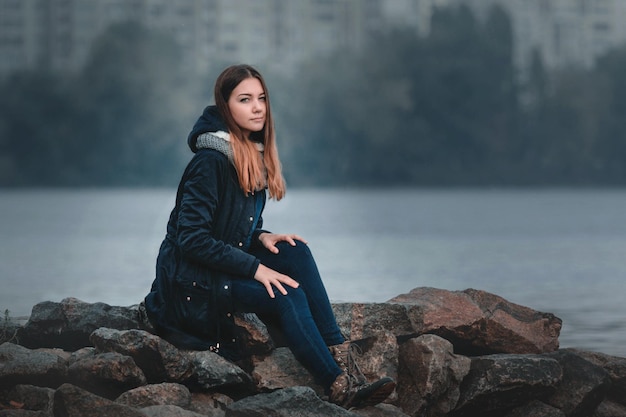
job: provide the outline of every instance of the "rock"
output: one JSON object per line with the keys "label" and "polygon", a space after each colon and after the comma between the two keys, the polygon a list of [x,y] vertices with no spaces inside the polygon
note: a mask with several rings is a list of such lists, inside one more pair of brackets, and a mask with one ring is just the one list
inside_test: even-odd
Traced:
{"label": "rock", "polygon": [[10,409],[6,410],[0,410],[0,417],[52,417],[52,415],[48,415],[42,412],[38,411],[27,410],[21,409]]}
{"label": "rock", "polygon": [[64,382],[67,377],[67,366],[66,362],[56,355],[46,352],[41,352],[25,348],[25,347],[6,342],[0,346],[0,388],[10,388],[16,385],[21,384],[41,386],[55,388]]}
{"label": "rock", "polygon": [[516,408],[508,413],[503,416],[505,417],[565,417],[565,414],[560,410],[556,408],[550,406],[540,401],[533,400],[528,403],[522,406]]}
{"label": "rock", "polygon": [[[397,381],[398,377],[398,344],[396,336],[392,333],[387,331],[381,331],[365,339],[354,342],[353,355],[359,367],[368,380],[373,381],[388,376]],[[398,397],[394,391],[387,400],[392,401]]]}
{"label": "rock", "polygon": [[[0,403],[5,404],[16,403],[20,404],[22,409],[40,412],[42,416],[48,416],[52,417],[53,407],[54,389],[45,387],[41,387],[30,385],[17,385],[10,390],[0,395]],[[2,411],[0,411],[0,416],[2,415]]]}
{"label": "rock", "polygon": [[352,413],[358,415],[362,417],[409,417],[409,415],[404,413],[401,409],[395,406],[388,404],[383,403],[372,407],[367,407],[351,410]]}
{"label": "rock", "polygon": [[266,325],[253,313],[236,313],[234,316],[235,325],[241,329],[239,333],[245,347],[246,346],[248,355],[257,354],[262,354],[267,353],[274,349],[275,345]]}
{"label": "rock", "polygon": [[74,298],[65,298],[59,303],[48,301],[40,303],[34,306],[29,320],[18,332],[19,343],[30,348],[55,347],[70,351],[74,351],[87,346],[91,346],[89,339],[90,334],[99,327],[123,330],[143,327],[138,307],[116,307],[103,303],[90,304]]}
{"label": "rock", "polygon": [[270,354],[254,356],[251,359],[251,376],[254,384],[258,392],[266,392],[288,387],[299,386],[306,386],[310,387],[319,395],[323,395],[323,388],[314,381],[313,377],[294,356],[290,349],[284,347],[274,349]]}
{"label": "rock", "polygon": [[228,407],[225,414],[226,417],[308,417],[331,416],[340,417],[359,416],[340,407],[320,399],[311,388],[299,386],[282,389],[273,392],[254,395],[237,401]]}
{"label": "rock", "polygon": [[562,350],[544,355],[558,360],[563,370],[563,377],[555,393],[546,400],[547,403],[562,410],[567,417],[585,417],[590,416],[604,398],[610,386],[610,376],[604,369],[584,359],[570,350]]}
{"label": "rock", "polygon": [[555,391],[554,387],[560,380],[562,376],[562,368],[556,359],[541,355],[497,354],[472,358],[470,371],[463,381],[459,400],[457,406],[449,415],[450,417],[489,416],[500,416],[506,411],[524,404],[534,399],[542,399],[548,397]]}
{"label": "rock", "polygon": [[142,330],[119,330],[100,328],[92,333],[90,339],[98,352],[117,352],[132,357],[137,365],[141,368],[145,375],[148,383],[175,382],[184,383],[192,375],[192,366],[187,356],[172,345],[159,337]]}
{"label": "rock", "polygon": [[195,392],[191,394],[191,405],[189,406],[189,410],[196,412],[205,416],[214,417],[223,417],[225,413],[225,409],[235,401],[229,397],[220,393],[199,393]]}
{"label": "rock", "polygon": [[453,354],[453,345],[448,341],[435,335],[423,335],[401,344],[399,355],[398,396],[398,402],[401,408],[410,415],[417,415],[427,417],[444,416],[456,406],[460,396],[460,386],[463,379],[469,372],[471,361],[468,357]]}
{"label": "rock", "polygon": [[392,298],[389,302],[413,307],[409,314],[414,330],[417,334],[432,333],[451,341],[455,347],[455,352],[468,355],[476,355],[496,353],[539,353],[555,351],[559,346],[558,340],[562,324],[561,319],[549,313],[538,312],[529,308],[509,302],[503,298],[487,292],[470,289],[463,291],[449,291],[433,288],[424,287],[413,289],[408,293]]}
{"label": "rock", "polygon": [[374,336],[381,332],[388,331],[401,338],[403,336],[407,338],[418,335],[419,329],[415,329],[410,318],[411,314],[419,316],[419,312],[413,312],[417,307],[409,305],[405,305],[384,303],[334,303],[332,306],[336,319],[342,333],[347,338],[354,341],[363,339]]}
{"label": "rock", "polygon": [[252,392],[252,378],[238,366],[227,360],[215,353],[208,351],[190,351],[183,353],[188,359],[192,366],[192,372],[188,380],[188,384],[201,390],[208,390],[216,388],[226,391],[234,391],[242,394]]}
{"label": "rock", "polygon": [[150,417],[207,417],[203,415],[189,410],[173,405],[156,405],[147,407],[141,409],[142,415]]}
{"label": "rock", "polygon": [[126,391],[147,384],[144,374],[131,357],[114,352],[107,352],[84,358],[73,363],[68,369],[69,382],[100,396],[106,398],[113,400]]}
{"label": "rock", "polygon": [[174,405],[183,408],[189,407],[191,403],[191,394],[188,388],[183,385],[175,383],[161,383],[148,385],[129,390],[120,395],[114,402],[137,408],[143,408],[155,405]]}
{"label": "rock", "polygon": [[56,390],[54,398],[54,416],[73,417],[145,417],[145,414],[135,409],[109,400],[98,396],[71,384],[67,383],[62,385]]}
{"label": "rock", "polygon": [[607,394],[607,398],[626,406],[626,358],[617,357],[596,352],[592,352],[576,349],[565,349],[602,368],[609,374],[611,381],[611,386]]}
{"label": "rock", "polygon": [[626,417],[626,406],[618,403],[607,400],[601,402],[591,417]]}

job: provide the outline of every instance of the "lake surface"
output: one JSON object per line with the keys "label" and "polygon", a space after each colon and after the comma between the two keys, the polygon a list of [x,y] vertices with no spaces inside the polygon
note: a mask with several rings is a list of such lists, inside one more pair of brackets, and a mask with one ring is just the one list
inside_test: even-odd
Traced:
{"label": "lake surface", "polygon": [[[394,190],[290,190],[283,202],[269,202],[264,217],[266,228],[275,232],[296,232],[308,240],[333,301],[381,302],[417,287],[427,286],[451,290],[474,288],[495,293],[511,301],[541,311],[554,313],[564,321],[560,339],[562,347],[578,347],[626,357],[626,190],[448,190],[402,189]],[[132,305],[141,301],[153,280],[155,259],[176,194],[174,189],[102,189],[56,190],[0,190],[0,310],[9,309],[12,316],[28,316],[33,305],[44,300],[59,301],[69,295],[88,302],[100,301],[113,305]]]}

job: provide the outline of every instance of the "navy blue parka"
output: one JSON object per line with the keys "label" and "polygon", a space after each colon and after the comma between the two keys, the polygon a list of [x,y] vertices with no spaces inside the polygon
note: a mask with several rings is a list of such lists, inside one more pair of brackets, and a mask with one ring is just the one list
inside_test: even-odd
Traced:
{"label": "navy blue parka", "polygon": [[197,149],[196,140],[201,133],[227,131],[215,106],[208,106],[195,124],[188,138],[188,144],[195,155],[186,167],[178,188],[175,205],[168,220],[166,237],[161,244],[157,260],[155,279],[145,301],[147,315],[158,334],[180,348],[204,350],[213,349],[219,344],[219,353],[227,357],[234,358],[238,356],[238,339],[233,316],[233,304],[230,289],[231,279],[253,279],[260,262],[257,258],[247,252],[245,243],[251,234],[251,245],[259,245],[258,235],[262,232],[262,216],[255,217],[257,213],[257,199],[261,198],[263,207],[265,203],[265,190],[249,195],[240,188],[236,171],[227,154],[220,150],[208,148]]}

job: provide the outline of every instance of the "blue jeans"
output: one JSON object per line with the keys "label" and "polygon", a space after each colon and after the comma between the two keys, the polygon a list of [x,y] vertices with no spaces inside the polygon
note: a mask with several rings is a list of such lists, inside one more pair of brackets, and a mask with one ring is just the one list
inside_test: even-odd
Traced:
{"label": "blue jeans", "polygon": [[289,276],[300,284],[298,288],[284,287],[289,294],[283,296],[279,291],[275,289],[275,298],[270,298],[265,287],[256,280],[242,279],[232,279],[232,293],[236,308],[240,312],[255,312],[261,317],[271,317],[277,321],[289,347],[295,356],[313,375],[319,383],[327,389],[341,372],[329,351],[328,346],[340,344],[345,340],[336,322],[327,294],[311,252],[306,244],[297,241],[295,248],[286,242],[280,242],[277,246],[280,253],[274,254],[264,248],[254,249],[250,252],[259,259],[263,265]]}

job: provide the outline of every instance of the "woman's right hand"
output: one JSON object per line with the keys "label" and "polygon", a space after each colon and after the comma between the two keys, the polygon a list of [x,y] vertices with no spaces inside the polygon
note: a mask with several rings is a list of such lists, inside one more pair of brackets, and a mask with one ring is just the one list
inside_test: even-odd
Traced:
{"label": "woman's right hand", "polygon": [[299,288],[299,283],[288,276],[280,273],[261,264],[259,264],[258,268],[253,278],[263,284],[271,298],[275,298],[275,294],[272,287],[276,287],[282,295],[286,295],[288,291],[284,288],[283,284],[293,288]]}

